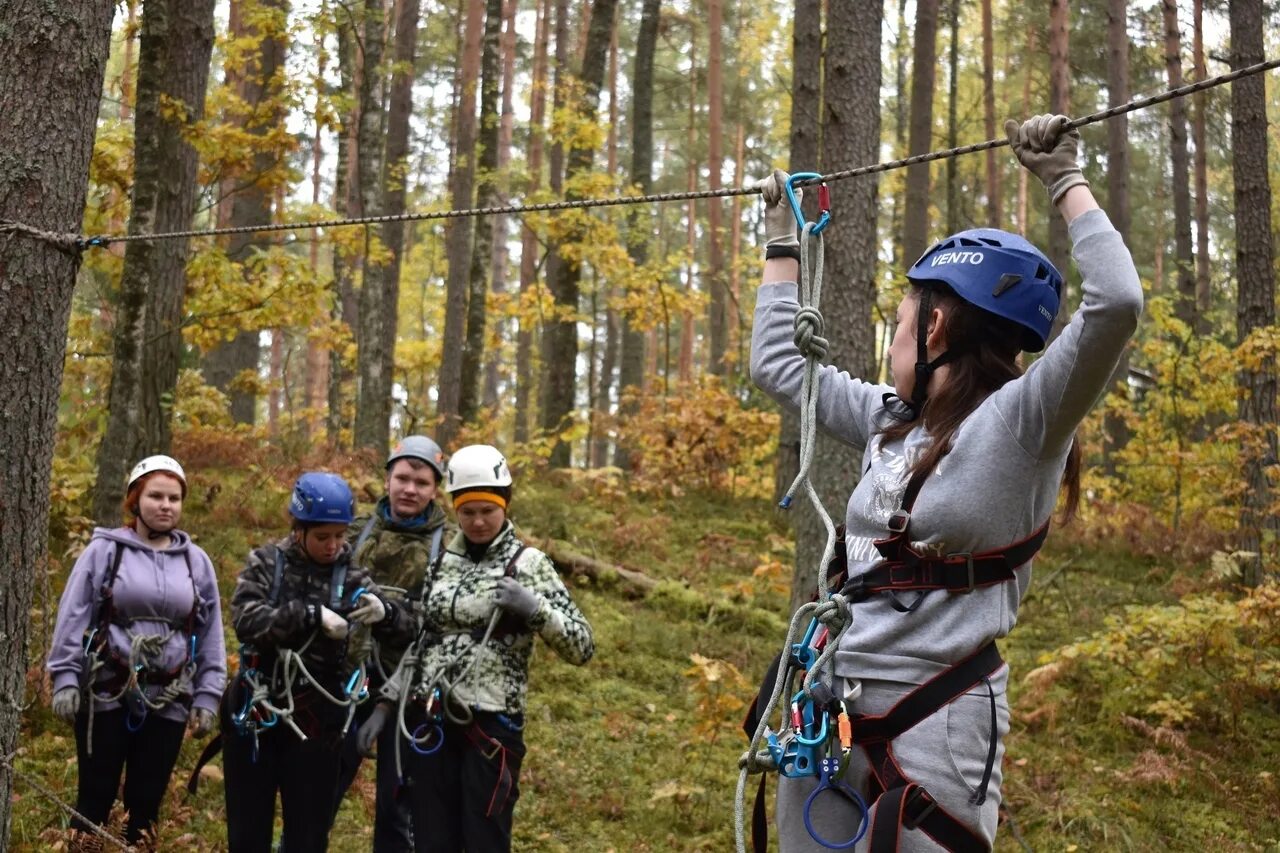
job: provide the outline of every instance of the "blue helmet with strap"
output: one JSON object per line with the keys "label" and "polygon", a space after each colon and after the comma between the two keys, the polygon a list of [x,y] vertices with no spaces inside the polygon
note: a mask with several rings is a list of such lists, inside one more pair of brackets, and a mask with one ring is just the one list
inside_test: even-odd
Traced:
{"label": "blue helmet with strap", "polygon": [[329,472],[306,472],[299,477],[295,484],[289,505],[289,514],[299,521],[309,523],[336,523],[349,524],[354,518],[355,502],[351,489],[342,477]]}
{"label": "blue helmet with strap", "polygon": [[1023,328],[1022,349],[1036,353],[1045,347],[1059,304],[1063,279],[1060,273],[1043,253],[1022,236],[998,229],[980,228],[959,232],[936,243],[925,252],[908,271],[907,277],[913,283],[927,287],[930,282],[944,282],[962,299],[995,315],[1010,320]]}

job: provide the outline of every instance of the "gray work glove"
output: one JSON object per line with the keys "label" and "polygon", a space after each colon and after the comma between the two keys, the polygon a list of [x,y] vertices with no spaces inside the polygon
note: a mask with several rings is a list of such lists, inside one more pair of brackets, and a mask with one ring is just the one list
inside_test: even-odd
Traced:
{"label": "gray work glove", "polygon": [[[799,249],[800,244],[797,235],[797,223],[785,191],[785,186],[789,178],[788,173],[780,169],[775,169],[772,175],[758,183],[766,207],[764,220],[766,240],[766,249],[771,246],[789,246]],[[802,198],[802,189],[797,187],[794,191],[798,203]]]}
{"label": "gray work glove", "polygon": [[359,754],[367,759],[374,756],[376,743],[390,716],[392,706],[380,701],[375,707],[369,718],[358,729],[356,743]]}
{"label": "gray work glove", "polygon": [[189,713],[188,723],[192,736],[197,739],[204,738],[212,732],[215,724],[215,716],[212,711],[202,708],[193,708]]}
{"label": "gray work glove", "polygon": [[543,601],[542,597],[522,585],[512,577],[505,577],[498,579],[495,595],[496,604],[507,612],[526,622],[530,620],[539,610]]}
{"label": "gray work glove", "polygon": [[1080,185],[1089,186],[1077,162],[1080,139],[1078,130],[1068,127],[1070,119],[1063,115],[1037,115],[1019,125],[1015,120],[1007,120],[1005,124],[1006,135],[1019,162],[1041,180],[1054,204],[1072,187]]}
{"label": "gray work glove", "polygon": [[53,695],[51,703],[53,713],[64,722],[72,724],[79,710],[81,701],[80,688],[72,686],[68,686],[60,689]]}
{"label": "gray work glove", "polygon": [[351,622],[373,626],[381,622],[387,617],[387,609],[383,601],[374,594],[366,592],[360,595],[357,606],[348,613],[347,619]]}
{"label": "gray work glove", "polygon": [[323,604],[320,608],[320,618],[321,628],[324,634],[332,639],[339,640],[345,639],[349,631],[349,625],[346,619]]}

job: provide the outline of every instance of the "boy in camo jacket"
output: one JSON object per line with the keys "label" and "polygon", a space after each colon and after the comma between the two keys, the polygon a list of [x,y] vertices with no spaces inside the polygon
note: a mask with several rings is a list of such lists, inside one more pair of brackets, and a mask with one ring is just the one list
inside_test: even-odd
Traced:
{"label": "boy in camo jacket", "polygon": [[[294,712],[287,719],[306,736],[303,740],[283,717],[276,723],[265,722],[276,716],[252,695],[254,686],[246,678],[246,664],[225,695],[221,711],[229,853],[266,853],[270,851],[277,790],[280,796],[289,853],[322,853],[326,849],[339,767],[339,744],[349,708],[334,704],[318,692],[344,698],[351,674],[368,651],[351,651],[360,636],[369,633],[381,640],[405,642],[417,625],[398,603],[384,597],[367,573],[351,562],[345,535],[354,513],[354,501],[348,485],[336,474],[309,472],[297,479],[289,506],[294,525],[289,537],[253,550],[239,577],[231,602],[232,625],[269,694],[265,700],[276,708],[287,708],[291,691]],[[311,680],[299,674],[288,685],[276,664],[286,649],[297,653]]]}
{"label": "boy in camo jacket", "polygon": [[[370,515],[354,519],[346,535],[353,544],[352,562],[370,573],[380,589],[412,615],[415,626],[419,624],[424,582],[443,550],[448,530],[446,513],[434,500],[444,472],[444,455],[438,444],[427,436],[415,435],[404,438],[391,452],[386,463],[386,492]],[[399,796],[400,782],[393,757],[396,729],[387,726],[378,745],[381,757],[377,765],[373,853],[408,853],[413,850],[411,817],[406,797]],[[379,639],[369,659],[370,693],[376,696],[412,641],[412,635],[392,641]],[[370,717],[374,702],[360,705],[344,746],[334,812],[354,780],[362,760],[356,744],[356,730]]]}
{"label": "boy in camo jacket", "polygon": [[473,445],[457,451],[449,461],[446,484],[457,513],[461,534],[453,538],[430,578],[424,600],[425,621],[416,656],[411,654],[383,689],[378,706],[358,734],[360,749],[367,755],[384,727],[398,726],[399,708],[404,708],[406,729],[415,733],[415,743],[399,742],[410,781],[409,793],[417,853],[459,853],[463,850],[496,853],[510,850],[513,809],[518,796],[518,776],[524,753],[523,732],[529,662],[535,633],[571,664],[584,665],[595,653],[591,628],[545,554],[522,543],[507,516],[512,480],[505,458],[491,445]]}

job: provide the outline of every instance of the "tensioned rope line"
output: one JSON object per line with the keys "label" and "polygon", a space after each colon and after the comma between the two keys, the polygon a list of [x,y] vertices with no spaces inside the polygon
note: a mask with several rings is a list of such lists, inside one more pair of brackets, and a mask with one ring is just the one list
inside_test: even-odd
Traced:
{"label": "tensioned rope line", "polygon": [[[51,232],[22,223],[7,221],[0,222],[0,234],[17,234],[45,241],[65,251],[81,251],[89,247],[140,241],[301,230],[414,221],[444,220],[478,216],[537,213],[625,205],[684,201],[758,194],[759,188],[754,185],[745,187],[586,199],[570,199],[553,202],[410,213],[342,219],[333,219],[143,234],[83,236],[78,234]],[[1069,126],[1078,128],[1189,95],[1280,67],[1280,59],[1273,59],[1154,95],[1135,98],[1127,103],[1072,120]],[[999,138],[872,165],[843,170],[797,182],[799,186],[830,182],[907,167],[1005,146],[1008,139]]]}
{"label": "tensioned rope line", "polygon": [[29,785],[35,790],[58,806],[65,812],[80,821],[95,834],[111,844],[118,849],[130,853],[134,848],[84,816],[35,778],[17,769],[11,762],[13,754],[7,756],[0,756],[0,765],[6,769],[16,778],[20,779]]}

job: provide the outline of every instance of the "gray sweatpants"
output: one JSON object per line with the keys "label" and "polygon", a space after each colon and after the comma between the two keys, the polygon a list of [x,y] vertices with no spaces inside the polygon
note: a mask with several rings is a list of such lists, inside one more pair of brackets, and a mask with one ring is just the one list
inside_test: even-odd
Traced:
{"label": "gray sweatpants", "polygon": [[[991,725],[991,695],[983,684],[944,707],[893,741],[892,752],[906,777],[924,787],[942,808],[990,842],[994,842],[1001,796],[1003,740],[1009,729],[1009,711],[1006,693],[1008,666],[1003,666],[989,678],[995,697],[998,740],[994,766],[983,805],[972,804],[987,762]],[[828,853],[828,849],[813,839],[805,825],[805,802],[817,783],[815,778],[781,778],[776,803],[776,823],[781,853]],[[815,799],[809,815],[813,829],[829,843],[842,844],[858,833],[860,814],[846,799],[828,790]],[[876,716],[885,712],[918,685],[884,681],[864,681],[862,694],[851,706],[849,711]],[[844,780],[864,796],[871,778],[865,752],[855,745]],[[921,830],[901,830],[899,850],[904,853],[945,850]],[[858,853],[869,850],[869,838],[865,835],[854,849]],[[875,813],[874,804],[870,803],[872,821]]]}

